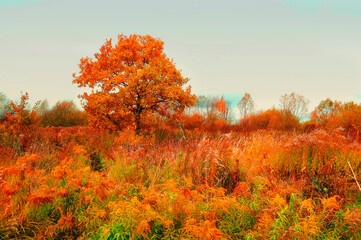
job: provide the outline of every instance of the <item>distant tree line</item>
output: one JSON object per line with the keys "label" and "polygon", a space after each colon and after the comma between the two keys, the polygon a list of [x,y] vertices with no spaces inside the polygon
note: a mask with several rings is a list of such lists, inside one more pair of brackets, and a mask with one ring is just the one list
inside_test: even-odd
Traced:
{"label": "distant tree line", "polygon": [[246,92],[238,103],[239,117],[235,119],[231,111],[231,103],[223,98],[215,97],[198,96],[199,100],[194,109],[188,111],[184,118],[184,125],[186,129],[201,129],[209,131],[230,131],[234,130],[246,132],[261,130],[296,131],[311,131],[317,129],[322,129],[332,131],[336,129],[340,129],[344,130],[346,135],[355,138],[359,139],[361,128],[361,104],[353,102],[346,102],[334,101],[330,99],[323,100],[319,104],[313,111],[309,112],[308,108],[309,102],[304,96],[294,93],[284,95],[280,97],[279,107],[274,107],[270,109],[259,111],[255,111],[255,104],[250,94]]}
{"label": "distant tree line", "polygon": [[[309,101],[304,97],[295,93],[287,94],[280,97],[279,107],[260,111],[255,111],[255,104],[250,94],[246,92],[237,104],[239,112],[237,119],[233,113],[231,103],[222,97],[215,97],[197,96],[198,100],[194,107],[188,108],[174,120],[154,114],[149,116],[143,123],[144,132],[162,128],[174,129],[180,127],[185,130],[192,131],[227,132],[233,131],[248,132],[262,130],[293,131],[301,131],[306,132],[321,129],[332,131],[336,129],[342,129],[346,135],[355,139],[360,139],[361,123],[361,105],[354,102],[344,102],[328,99],[321,101],[313,111],[309,112],[308,107]],[[60,101],[50,108],[47,100],[39,101],[31,108],[28,103],[28,95],[24,94],[19,101],[11,101],[2,93],[0,93],[0,123],[8,121],[16,123],[19,125],[29,125],[45,127],[50,126],[59,127],[85,126],[89,125],[89,117],[86,112],[78,108],[73,101]]]}
{"label": "distant tree line", "polygon": [[82,126],[87,125],[87,114],[82,110],[77,107],[74,102],[70,100],[58,101],[54,106],[50,107],[47,100],[38,101],[35,105],[31,107],[28,103],[28,99],[29,97],[27,93],[23,95],[19,101],[12,101],[6,97],[6,95],[0,92],[0,122],[3,122],[7,120],[11,120],[23,125],[37,125],[45,127],[49,126],[60,127]]}

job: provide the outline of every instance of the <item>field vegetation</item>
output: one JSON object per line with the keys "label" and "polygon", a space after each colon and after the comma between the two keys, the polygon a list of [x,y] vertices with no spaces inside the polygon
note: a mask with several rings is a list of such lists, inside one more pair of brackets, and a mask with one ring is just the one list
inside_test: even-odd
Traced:
{"label": "field vegetation", "polygon": [[[301,122],[291,114],[279,109],[274,109],[252,114],[246,119],[232,123],[226,119],[221,99],[207,99],[212,103],[207,111],[194,109],[181,117],[181,122],[157,116],[150,117],[143,127],[144,132],[138,136],[132,127],[119,131],[105,130],[86,125],[79,127],[87,113],[74,109],[71,103],[59,103],[42,115],[38,113],[37,106],[31,109],[27,107],[27,95],[16,104],[11,102],[8,115],[2,120],[0,140],[0,192],[0,238],[5,239],[13,238],[60,239],[291,239],[359,239],[361,235],[361,191],[356,178],[361,175],[361,145],[359,139],[360,105],[352,103],[338,103],[333,111],[322,114],[325,101],[314,112],[310,121]],[[70,112],[62,123],[57,122],[59,111]],[[75,125],[69,126],[70,117]]]}
{"label": "field vegetation", "polygon": [[79,75],[74,75],[74,83],[93,90],[81,96],[84,110],[79,110],[72,101],[61,101],[50,108],[45,99],[31,107],[28,102],[29,96],[25,93],[18,102],[9,100],[0,93],[0,239],[254,239],[361,239],[361,187],[358,178],[361,174],[361,105],[353,102],[342,102],[325,99],[309,115],[307,110],[308,102],[303,96],[293,93],[280,96],[280,107],[256,112],[251,95],[246,92],[238,105],[240,118],[235,119],[229,102],[222,98],[195,96],[186,85],[187,81],[164,54],[162,42],[149,36],[121,36],[114,47],[109,39],[94,59],[86,58],[81,60]]}

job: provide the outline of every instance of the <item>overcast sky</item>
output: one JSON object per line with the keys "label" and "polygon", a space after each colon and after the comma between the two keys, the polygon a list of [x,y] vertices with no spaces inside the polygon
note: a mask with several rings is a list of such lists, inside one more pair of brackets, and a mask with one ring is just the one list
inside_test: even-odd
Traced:
{"label": "overcast sky", "polygon": [[72,82],[72,73],[77,72],[81,57],[90,56],[97,52],[106,39],[116,39],[118,34],[149,34],[162,39],[165,43],[165,50],[168,56],[174,60],[178,68],[183,70],[183,75],[191,79],[190,84],[194,93],[210,95],[225,95],[237,102],[245,92],[249,92],[254,100],[258,110],[278,106],[280,96],[286,93],[296,92],[309,99],[312,107],[327,97],[343,101],[361,101],[361,0],[355,0],[142,0],[122,1],[106,0],[0,0],[0,91],[12,99],[19,99],[21,91],[29,93],[32,103],[37,100],[48,99],[51,105],[60,100],[74,100],[78,103],[77,95],[82,92]]}

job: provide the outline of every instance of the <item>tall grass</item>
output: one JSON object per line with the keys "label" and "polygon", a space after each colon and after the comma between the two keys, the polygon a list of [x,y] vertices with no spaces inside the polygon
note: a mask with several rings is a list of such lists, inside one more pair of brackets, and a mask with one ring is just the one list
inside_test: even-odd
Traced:
{"label": "tall grass", "polygon": [[186,132],[186,138],[169,133],[139,136],[130,131],[111,133],[84,127],[50,128],[39,129],[32,133],[40,137],[27,142],[23,152],[19,152],[16,145],[6,138],[1,139],[2,149],[10,149],[0,156],[0,239],[16,238],[65,239],[77,238],[82,239],[345,239],[360,237],[361,197],[348,165],[350,163],[357,176],[361,175],[361,147],[359,143],[350,140],[340,131],[329,133],[318,131],[307,134],[286,133],[263,131],[245,135],[236,132],[227,134],[194,132]]}

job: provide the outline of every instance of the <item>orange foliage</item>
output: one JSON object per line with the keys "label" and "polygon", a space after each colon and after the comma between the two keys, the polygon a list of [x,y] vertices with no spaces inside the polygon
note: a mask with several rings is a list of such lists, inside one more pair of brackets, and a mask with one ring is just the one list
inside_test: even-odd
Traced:
{"label": "orange foliage", "polygon": [[28,93],[25,93],[25,94],[21,96],[21,99],[19,104],[15,104],[14,102],[10,102],[11,112],[7,113],[7,119],[5,119],[11,123],[11,124],[15,124],[19,126],[26,126],[34,124],[37,124],[39,119],[38,118],[37,113],[35,108],[31,111],[27,109],[28,101],[29,97]]}
{"label": "orange foliage", "polygon": [[40,189],[39,189],[36,191],[31,192],[28,198],[28,202],[36,205],[40,205],[40,204],[52,202],[54,199],[53,193],[55,192],[55,189],[46,188]]}
{"label": "orange foliage", "polygon": [[221,237],[224,235],[219,229],[218,230],[215,224],[215,221],[208,221],[210,220],[200,221],[200,222],[192,218],[186,221],[186,226],[182,229],[189,234],[195,238],[193,239],[210,239],[208,240],[225,239]]}
{"label": "orange foliage", "polygon": [[345,225],[349,228],[346,230],[352,234],[359,233],[361,232],[361,210],[356,207],[351,210],[349,209],[348,208],[345,214]]}
{"label": "orange foliage", "polygon": [[[361,215],[355,204],[358,199],[357,186],[350,173],[348,161],[358,177],[361,170],[361,145],[341,129],[327,132],[319,129],[310,133],[284,132],[264,130],[246,134],[231,130],[229,122],[219,119],[207,123],[202,115],[197,113],[192,115],[180,115],[178,120],[184,124],[187,139],[181,138],[179,130],[171,128],[176,124],[169,122],[157,128],[157,118],[152,118],[148,128],[150,135],[137,135],[134,130],[128,129],[122,132],[113,132],[87,127],[58,127],[36,128],[24,132],[22,137],[28,139],[27,146],[20,154],[6,152],[18,146],[7,144],[12,128],[2,128],[1,143],[6,154],[0,155],[0,215],[0,223],[6,238],[21,238],[30,234],[34,238],[76,238],[82,235],[86,238],[96,235],[106,238],[114,234],[128,234],[129,238],[157,238],[161,235],[178,239],[220,239],[245,238],[268,239],[272,238],[289,239],[311,239],[326,233],[335,233],[337,238],[348,239],[359,233]],[[298,123],[290,114],[288,121],[282,111],[270,110],[250,117],[250,123],[254,130],[258,128],[285,130],[287,121]],[[19,230],[33,225],[33,231],[28,234]],[[171,136],[167,138],[156,135],[160,129]],[[353,112],[357,107],[350,104],[347,111]],[[220,131],[229,130],[227,135]]]}
{"label": "orange foliage", "polygon": [[270,109],[260,113],[256,115],[251,115],[248,121],[249,126],[248,129],[251,130],[265,129],[272,130],[288,130],[297,129],[299,126],[299,120],[290,113],[291,112],[286,111],[282,111],[274,109]]}
{"label": "orange foliage", "polygon": [[44,112],[41,117],[42,125],[44,126],[67,127],[83,125],[87,125],[87,117],[86,113],[80,110],[79,111],[73,101],[60,101],[56,103],[56,104],[52,109]]}
{"label": "orange foliage", "polygon": [[95,59],[88,58],[82,58],[79,65],[80,69],[80,75],[75,76],[74,82],[80,87],[87,87],[98,90],[89,94],[85,93],[81,96],[85,110],[90,114],[90,121],[96,126],[104,126],[114,128],[119,130],[130,124],[135,126],[137,133],[140,133],[144,118],[147,118],[148,113],[155,112],[169,116],[175,113],[183,111],[185,107],[194,105],[196,98],[190,91],[190,86],[185,91],[182,87],[188,82],[188,78],[183,78],[179,70],[177,70],[174,63],[167,57],[163,51],[163,42],[148,35],[144,36],[136,35],[124,36],[126,35],[119,35],[117,44],[113,47],[111,38],[100,49],[100,53],[95,53]]}
{"label": "orange foliage", "polygon": [[223,97],[223,95],[219,101],[218,101],[216,105],[217,109],[220,113],[225,114],[226,112],[226,103]]}
{"label": "orange foliage", "polygon": [[336,101],[331,101],[330,99],[326,99],[320,103],[318,107],[314,110],[311,116],[311,120],[319,127],[323,128],[329,131],[332,131],[340,127],[344,129],[346,135],[356,140],[360,140],[361,122],[361,105],[357,104],[353,102],[347,102],[343,103]]}

